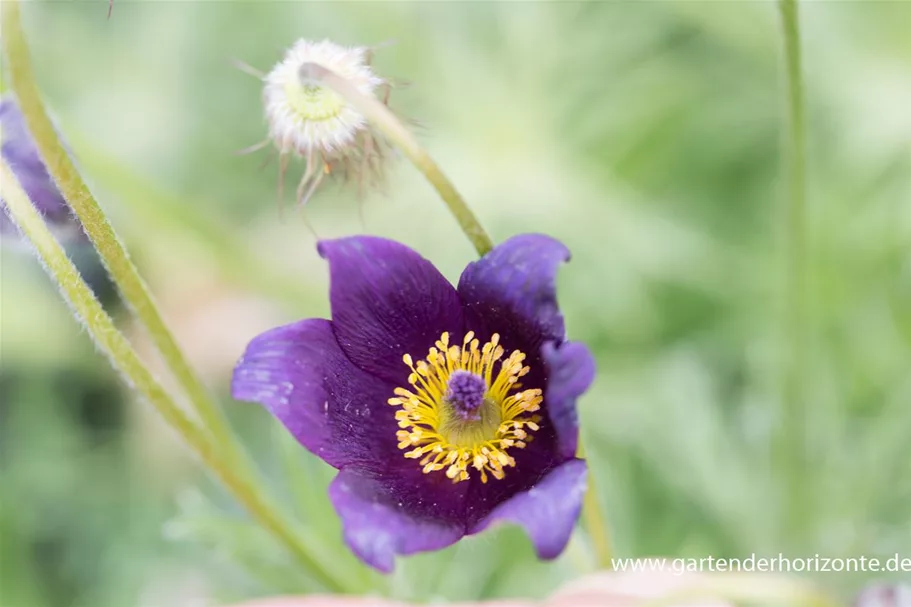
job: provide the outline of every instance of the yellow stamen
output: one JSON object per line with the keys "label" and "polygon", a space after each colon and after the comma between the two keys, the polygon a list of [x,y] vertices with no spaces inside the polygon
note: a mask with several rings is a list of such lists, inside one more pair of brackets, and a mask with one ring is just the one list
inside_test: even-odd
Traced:
{"label": "yellow stamen", "polygon": [[[500,336],[496,334],[482,346],[470,330],[465,336],[461,346],[450,344],[450,334],[445,332],[429,351],[426,359],[415,362],[409,354],[403,355],[403,361],[411,371],[408,380],[411,389],[398,387],[394,391],[395,397],[388,399],[390,405],[402,408],[394,414],[401,430],[397,431],[398,448],[403,450],[405,458],[418,459],[424,473],[443,471],[454,482],[469,480],[472,470],[477,471],[482,482],[487,482],[489,475],[499,480],[505,477],[504,467],[515,467],[515,459],[506,452],[508,448],[524,448],[531,439],[530,433],[538,430],[541,417],[533,414],[539,410],[543,398],[541,389],[522,389],[519,379],[529,373],[529,367],[523,365],[526,355],[516,349],[503,361],[504,348],[499,345]],[[484,379],[487,389],[477,419],[464,419],[445,398],[450,377],[455,371],[466,371]]]}

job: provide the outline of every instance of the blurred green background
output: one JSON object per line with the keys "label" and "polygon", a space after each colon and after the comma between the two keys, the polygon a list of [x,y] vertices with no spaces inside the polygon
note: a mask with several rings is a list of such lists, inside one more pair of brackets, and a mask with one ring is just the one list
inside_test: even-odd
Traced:
{"label": "blurred green background", "polygon": [[[543,595],[590,565],[590,546],[581,531],[557,563],[538,564],[520,531],[500,528],[443,552],[402,560],[388,581],[367,571],[347,555],[324,490],[332,471],[295,446],[263,410],[231,401],[227,391],[231,367],[250,338],[268,326],[327,313],[326,273],[299,211],[276,202],[277,162],[265,152],[238,158],[232,152],[264,139],[260,83],[231,66],[236,58],[266,71],[300,37],[382,47],[373,62],[380,75],[412,83],[393,91],[391,106],[420,125],[418,135],[468,199],[497,241],[524,231],[545,231],[567,242],[575,257],[560,275],[560,299],[572,337],[588,342],[598,358],[599,380],[580,404],[595,488],[608,513],[617,555],[887,557],[911,554],[911,32],[911,4],[904,2],[813,2],[803,6],[809,140],[809,347],[798,420],[781,403],[785,334],[784,184],[779,150],[786,123],[777,16],[774,3],[693,1],[569,3],[342,2],[116,2],[109,21],[106,2],[28,2],[23,11],[40,86],[81,168],[133,254],[188,355],[216,392],[287,505],[334,566],[347,570],[360,587],[416,600]],[[36,262],[17,246],[4,246],[2,253],[0,411],[0,603],[5,607],[191,606],[273,593],[318,590],[211,480],[151,410],[131,397],[75,322]],[[414,168],[400,159],[390,165],[386,187],[358,201],[354,187],[336,183],[319,191],[305,213],[322,238],[366,231],[399,239],[421,251],[454,280],[474,251]],[[72,252],[135,343],[149,352],[89,251]],[[879,574],[816,574],[816,581],[846,598]],[[288,183],[295,184],[303,166],[292,163]]]}

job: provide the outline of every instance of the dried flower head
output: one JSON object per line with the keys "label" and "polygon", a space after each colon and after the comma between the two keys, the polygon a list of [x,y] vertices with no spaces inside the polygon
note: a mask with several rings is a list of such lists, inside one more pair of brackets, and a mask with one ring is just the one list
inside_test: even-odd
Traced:
{"label": "dried flower head", "polygon": [[355,177],[361,186],[366,178],[373,181],[379,179],[383,150],[378,139],[365,118],[340,94],[322,83],[302,77],[302,67],[308,64],[320,65],[346,81],[364,95],[373,95],[382,88],[388,93],[388,83],[375,74],[370,64],[372,50],[365,47],[345,47],[326,40],[316,42],[300,39],[286,52],[285,56],[264,78],[263,100],[269,132],[268,139],[280,152],[282,177],[290,154],[305,159],[307,169],[297,188],[297,199],[303,203],[309,199],[325,175],[340,174],[344,177]]}
{"label": "dried flower head", "polygon": [[299,40],[265,78],[264,99],[270,137],[282,152],[293,152],[304,157],[314,151],[331,157],[344,152],[355,140],[357,133],[366,127],[366,120],[336,92],[319,84],[302,81],[300,74],[301,66],[308,63],[317,63],[349,81],[362,93],[371,94],[383,81],[373,73],[368,63],[369,51],[363,47],[345,48],[329,41],[315,42]]}

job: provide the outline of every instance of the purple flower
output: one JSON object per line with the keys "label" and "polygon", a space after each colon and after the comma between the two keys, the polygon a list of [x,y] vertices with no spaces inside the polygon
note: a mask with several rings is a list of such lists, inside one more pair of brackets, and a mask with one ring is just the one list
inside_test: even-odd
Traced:
{"label": "purple flower", "polygon": [[[55,229],[62,235],[74,236],[82,233],[68,205],[50,176],[27,129],[24,119],[14,99],[7,97],[0,100],[0,132],[2,132],[2,157],[16,176],[26,194],[51,227]],[[5,204],[0,198],[0,234],[15,234],[15,229],[5,210]]]}
{"label": "purple flower", "polygon": [[563,551],[580,511],[586,480],[586,462],[575,458],[578,435],[576,400],[594,380],[594,361],[584,344],[566,341],[564,323],[556,302],[555,279],[558,266],[569,259],[568,249],[550,237],[530,234],[513,237],[465,269],[455,289],[432,264],[407,247],[390,240],[363,236],[320,242],[319,253],[329,261],[332,320],[306,319],[256,336],[235,369],[232,388],[234,398],[261,403],[289,429],[302,445],[339,470],[328,492],[343,522],[345,541],[363,561],[382,571],[392,571],[395,556],[440,549],[500,521],[517,523],[526,529],[540,558],[553,559]]}

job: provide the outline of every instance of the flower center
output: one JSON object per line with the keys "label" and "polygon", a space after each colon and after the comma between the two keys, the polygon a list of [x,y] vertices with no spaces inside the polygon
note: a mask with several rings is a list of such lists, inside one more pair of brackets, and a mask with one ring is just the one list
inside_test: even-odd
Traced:
{"label": "flower center", "polygon": [[446,475],[455,482],[470,479],[470,467],[478,472],[482,482],[486,483],[489,475],[501,480],[505,475],[504,468],[515,466],[515,460],[506,452],[511,448],[523,449],[532,438],[527,432],[539,430],[540,415],[530,415],[539,410],[543,398],[541,389],[521,389],[519,379],[529,373],[529,367],[522,365],[526,355],[516,349],[503,361],[504,350],[499,344],[498,333],[481,347],[473,332],[468,332],[461,346],[449,344],[449,333],[443,333],[426,358],[415,363],[407,353],[402,359],[411,370],[408,380],[410,388],[396,388],[388,404],[402,408],[394,414],[401,429],[397,432],[398,446],[407,458],[420,459],[424,474],[444,470]]}
{"label": "flower center", "polygon": [[342,97],[327,87],[311,84],[305,84],[296,78],[289,78],[285,83],[285,92],[289,104],[302,120],[309,121],[326,121],[338,117],[344,108],[346,103]]}
{"label": "flower center", "polygon": [[449,375],[448,387],[445,397],[445,401],[450,404],[462,419],[476,421],[480,419],[480,414],[478,410],[484,402],[487,389],[487,385],[484,379],[480,376],[464,370],[458,370]]}

